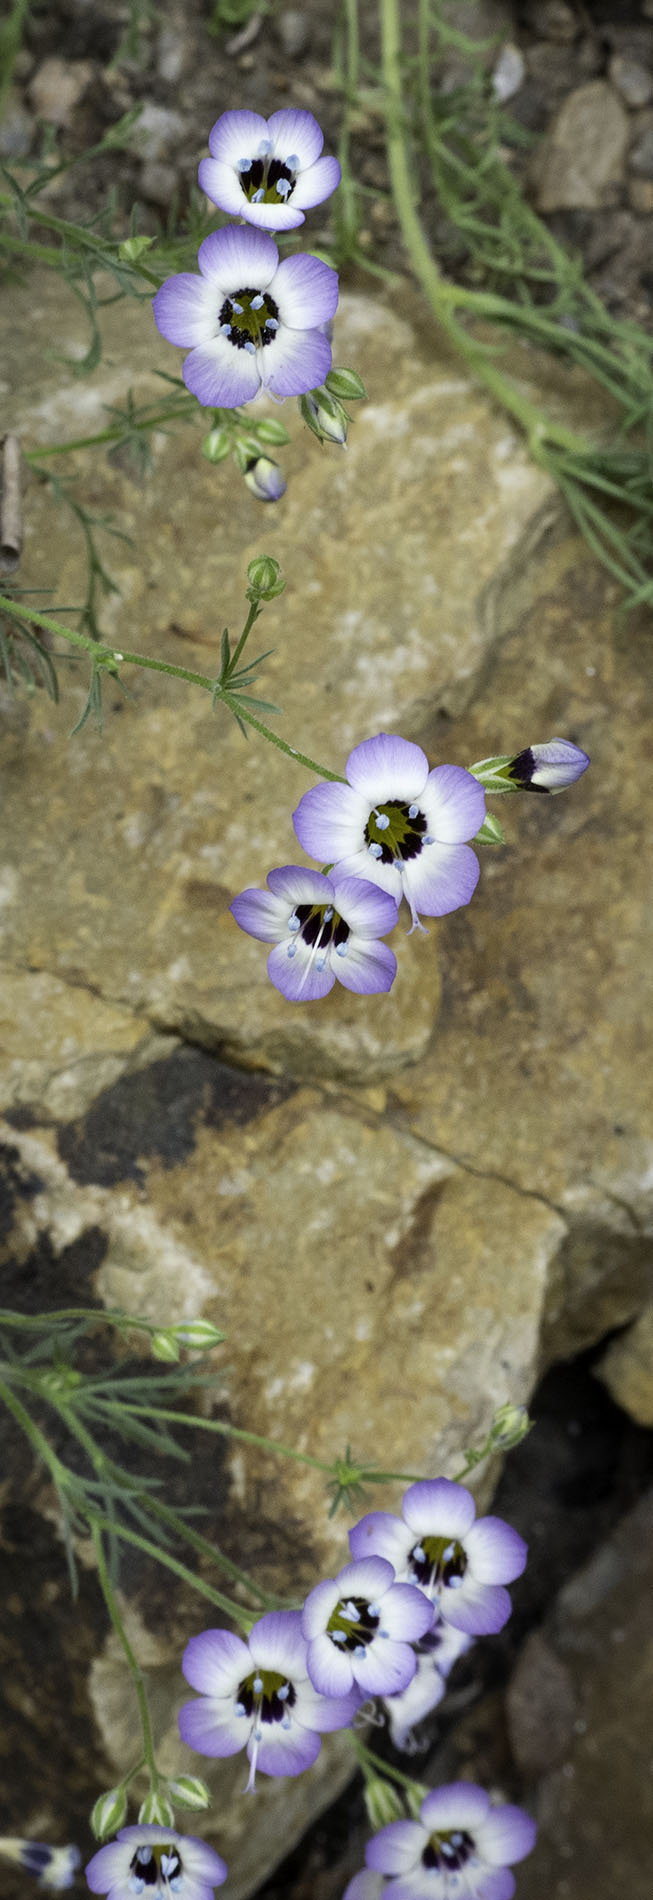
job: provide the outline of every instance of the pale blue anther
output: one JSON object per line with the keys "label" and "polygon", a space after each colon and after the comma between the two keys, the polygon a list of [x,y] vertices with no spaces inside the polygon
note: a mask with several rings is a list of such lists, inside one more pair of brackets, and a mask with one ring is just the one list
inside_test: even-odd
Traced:
{"label": "pale blue anther", "polygon": [[252,354],[256,354],[256,346],[251,340],[247,340],[244,344],[243,347],[246,352]]}
{"label": "pale blue anther", "polygon": [[291,932],[294,933],[300,930],[301,926],[300,920],[295,912],[293,912],[288,921],[288,927]]}
{"label": "pale blue anther", "polygon": [[260,293],[250,300],[250,308],[253,310],[258,310],[262,308],[264,303],[264,298]]}
{"label": "pale blue anther", "polygon": [[364,1659],[366,1655],[366,1646],[362,1644],[355,1647],[354,1654],[358,1659]]}
{"label": "pale blue anther", "polygon": [[368,1602],[368,1608],[369,1614],[374,1617],[378,1617],[380,1613],[379,1606],[376,1602]]}
{"label": "pale blue anther", "polygon": [[259,187],[252,196],[251,203],[259,203],[263,201],[265,196],[265,192],[263,187]]}
{"label": "pale blue anther", "polygon": [[327,961],[327,957],[326,953],[322,953],[316,957],[316,968],[319,972],[323,971],[326,966]]}
{"label": "pale blue anther", "polygon": [[253,1680],[253,1689],[256,1694],[261,1694],[264,1686],[262,1677],[260,1675],[256,1675]]}
{"label": "pale blue anther", "polygon": [[334,912],[334,908],[332,905],[328,905],[324,911],[324,922],[329,922],[333,918]]}
{"label": "pale blue anther", "polygon": [[167,1876],[173,1870],[177,1863],[177,1858],[176,1854],[168,1855],[162,1854],[161,1859],[161,1872]]}
{"label": "pale blue anther", "polygon": [[451,1560],[455,1553],[455,1545],[452,1541],[443,1551],[443,1561],[447,1562]]}
{"label": "pale blue anther", "polygon": [[375,810],[373,814],[376,820],[377,828],[383,831],[389,828],[390,823],[390,819],[388,815]]}
{"label": "pale blue anther", "polygon": [[426,1553],[422,1545],[420,1544],[415,1546],[412,1555],[417,1562],[424,1562],[426,1559]]}
{"label": "pale blue anther", "polygon": [[273,148],[273,141],[264,138],[259,144],[257,151],[257,156],[263,158],[271,155]]}
{"label": "pale blue anther", "polygon": [[432,845],[435,841],[433,837],[429,835],[425,835],[422,841],[422,847]]}
{"label": "pale blue anther", "polygon": [[281,1727],[285,1730],[289,1730],[292,1726],[292,1720],[290,1715],[288,1713],[283,1719],[281,1723]]}
{"label": "pale blue anther", "polygon": [[377,1632],[380,1637],[385,1639],[389,1638],[390,1633],[386,1628],[382,1628]]}
{"label": "pale blue anther", "polygon": [[297,947],[297,942],[291,942],[287,947],[287,954],[288,958],[292,959],[296,955]]}
{"label": "pale blue anther", "polygon": [[130,1892],[136,1895],[139,1895],[143,1893],[145,1884],[143,1879],[138,1878],[136,1875],[132,1874],[128,1883]]}
{"label": "pale blue anther", "polygon": [[347,1638],[345,1632],[338,1630],[330,1631],[331,1639],[334,1643],[341,1645],[346,1644]]}
{"label": "pale blue anther", "polygon": [[232,333],[232,328],[231,324],[227,323],[223,323],[220,327],[222,335],[223,334],[229,337]]}
{"label": "pale blue anther", "polygon": [[239,173],[243,174],[249,171],[252,165],[252,159],[248,157],[243,157],[237,161],[237,165],[236,168]]}
{"label": "pale blue anther", "polygon": [[451,1844],[457,1847],[463,1844],[463,1834],[457,1831],[451,1834]]}
{"label": "pale blue anther", "polygon": [[179,1894],[183,1891],[184,1885],[184,1876],[181,1874],[177,1875],[169,1882],[170,1890],[173,1894]]}
{"label": "pale blue anther", "polygon": [[279,323],[277,319],[272,318],[268,318],[266,326],[268,330],[276,331],[279,327]]}
{"label": "pale blue anther", "polygon": [[299,171],[301,164],[301,160],[299,156],[293,153],[286,158],[285,163],[289,170]]}
{"label": "pale blue anther", "polygon": [[448,1584],[448,1588],[453,1589],[458,1589],[462,1587],[463,1582],[463,1578],[454,1576],[449,1579]]}
{"label": "pale blue anther", "polygon": [[237,314],[242,314],[244,306],[234,299],[232,299],[232,310]]}
{"label": "pale blue anther", "polygon": [[139,1863],[143,1865],[148,1865],[152,1859],[152,1851],[151,1847],[144,1845],[137,1850],[137,1855],[136,1857]]}
{"label": "pale blue anther", "polygon": [[246,1716],[246,1710],[244,1706],[241,1702],[237,1702],[234,1706],[234,1712],[236,1716],[241,1717]]}
{"label": "pale blue anther", "polygon": [[376,859],[382,858],[382,846],[375,842],[371,842],[368,846],[368,854],[372,856]]}
{"label": "pale blue anther", "polygon": [[262,1742],[263,1737],[262,1730],[259,1728],[254,1730],[254,1740],[258,1743]]}
{"label": "pale blue anther", "polygon": [[349,945],[348,941],[343,943],[336,945],[336,954],[340,957],[344,957],[348,954]]}
{"label": "pale blue anther", "polygon": [[284,178],[280,178],[276,184],[277,195],[283,199],[285,199],[289,194],[291,190],[291,182]]}
{"label": "pale blue anther", "polygon": [[408,811],[409,818],[414,819],[418,816],[419,808],[417,804],[414,803],[409,806]]}
{"label": "pale blue anther", "polygon": [[281,1685],[277,1693],[279,1700],[283,1701],[288,1698],[290,1691],[290,1685],[286,1683]]}

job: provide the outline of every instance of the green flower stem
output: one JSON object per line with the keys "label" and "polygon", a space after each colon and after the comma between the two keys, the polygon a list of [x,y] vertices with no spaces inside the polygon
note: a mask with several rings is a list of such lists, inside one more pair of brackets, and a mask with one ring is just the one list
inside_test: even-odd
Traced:
{"label": "green flower stem", "polygon": [[120,1410],[132,1414],[153,1417],[230,1437],[240,1442],[247,1443],[322,1471],[329,1476],[335,1475],[335,1468],[332,1463],[324,1461],[284,1445],[279,1441],[236,1427],[225,1421],[205,1418],[193,1414],[189,1415],[164,1408],[144,1407],[130,1401],[124,1404],[120,1403]]}
{"label": "green flower stem", "polygon": [[[152,1794],[157,1792],[160,1778],[156,1763],[153,1737],[148,1703],[143,1674],[138,1664],[127,1635],[107,1569],[98,1521],[91,1516],[89,1522],[96,1555],[99,1581],[111,1621],[124,1653],[131,1675],[139,1710],[143,1737],[143,1756],[141,1760],[147,1766]],[[137,1771],[134,1767],[124,1779],[122,1785]]]}
{"label": "green flower stem", "polygon": [[37,1456],[46,1466],[59,1493],[65,1493],[68,1489],[71,1475],[65,1465],[61,1462],[45,1437],[18,1398],[4,1381],[0,1379],[0,1395],[9,1411],[24,1432]]}
{"label": "green flower stem", "polygon": [[431,253],[416,208],[416,190],[408,157],[401,83],[401,38],[398,0],[379,0],[382,49],[382,69],[384,82],[388,164],[393,195],[407,252],[416,276],[441,327],[458,352],[525,432],[533,458],[545,466],[547,441],[586,451],[589,445],[583,439],[553,423],[490,361],[483,347],[468,335],[456,320],[455,308],[463,304],[487,318],[492,300],[483,293],[463,292],[442,279]]}
{"label": "green flower stem", "polygon": [[219,699],[232,713],[257,732],[285,755],[321,779],[346,783],[343,778],[288,744],[253,715],[242,702],[239,695],[221,687],[218,682],[200,673],[146,656],[113,648],[67,626],[50,616],[38,612],[13,599],[0,595],[0,612],[5,611],[7,616],[41,628],[60,637],[70,644],[88,653],[97,666],[115,672],[120,664],[130,664],[182,680],[208,691],[214,699]]}
{"label": "green flower stem", "polygon": [[153,1542],[116,1520],[100,1515],[94,1508],[86,1507],[86,1513],[89,1524],[106,1531],[141,1551],[169,1570],[194,1590],[203,1596],[215,1607],[246,1630],[250,1628],[253,1620],[252,1612],[219,1592],[202,1577]]}
{"label": "green flower stem", "polygon": [[28,1316],[6,1309],[0,1309],[0,1326],[4,1325],[22,1330],[47,1331],[54,1325],[71,1321],[86,1320],[90,1322],[114,1325],[120,1330],[137,1330],[152,1334],[160,1330],[159,1324],[142,1317],[133,1317],[119,1310],[72,1308],[54,1310],[46,1315]]}
{"label": "green flower stem", "polygon": [[[46,212],[39,206],[27,202],[25,206],[27,213],[38,225],[75,244],[77,248],[94,254],[99,265],[109,268],[117,264],[125,274],[134,273],[156,287],[160,288],[161,278],[136,261],[130,262],[118,257],[119,241],[112,243],[96,235],[84,227]],[[15,202],[12,196],[3,193],[0,197],[0,208],[15,208]],[[40,246],[39,251],[45,251],[47,261],[52,262],[52,248]],[[23,242],[21,248],[27,248]],[[30,241],[29,250],[33,248]]]}
{"label": "green flower stem", "polygon": [[421,1784],[415,1782],[415,1779],[379,1757],[365,1744],[353,1728],[348,1731],[362,1771],[367,1781],[375,1780],[379,1774],[383,1778],[392,1780],[402,1787],[412,1790],[421,1788]]}
{"label": "green flower stem", "polygon": [[124,439],[127,434],[146,432],[173,421],[186,419],[187,415],[186,409],[180,405],[179,411],[169,410],[163,411],[144,421],[130,421],[124,426],[117,425],[106,429],[93,436],[73,439],[62,443],[40,446],[30,451],[23,451],[24,459],[27,463],[37,465],[44,459],[113,442]]}

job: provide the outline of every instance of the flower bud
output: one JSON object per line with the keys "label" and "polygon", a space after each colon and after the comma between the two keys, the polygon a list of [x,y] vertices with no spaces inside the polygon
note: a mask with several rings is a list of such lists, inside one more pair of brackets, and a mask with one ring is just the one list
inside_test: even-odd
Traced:
{"label": "flower bud", "polygon": [[361,379],[355,371],[349,368],[334,368],[328,372],[325,382],[325,387],[331,395],[343,401],[351,401],[365,399],[367,394],[365,387]]}
{"label": "flower bud", "polygon": [[151,1334],[151,1349],[154,1357],[168,1363],[176,1363],[180,1357],[179,1347],[177,1341],[175,1327],[160,1329]]}
{"label": "flower bud", "polygon": [[155,241],[153,236],[140,235],[142,236],[133,236],[123,241],[119,247],[118,254],[119,260],[131,263],[136,263]]}
{"label": "flower bud", "polygon": [[587,754],[568,740],[557,737],[544,744],[528,747],[509,762],[510,777],[519,789],[542,793],[555,793],[563,791],[575,782],[587,768],[590,762]]}
{"label": "flower bud", "polygon": [[499,1449],[510,1450],[517,1446],[533,1428],[526,1406],[507,1402],[495,1412],[490,1430],[490,1435],[493,1445]]}
{"label": "flower bud", "polygon": [[266,502],[276,502],[282,497],[286,490],[287,485],[282,472],[278,465],[268,457],[260,455],[248,461],[243,477],[245,484],[257,499]]}
{"label": "flower bud", "polygon": [[218,1330],[210,1321],[202,1319],[197,1319],[181,1323],[174,1327],[174,1335],[178,1344],[192,1350],[205,1351],[222,1343],[226,1337],[224,1333]]}
{"label": "flower bud", "polygon": [[486,813],[483,824],[475,836],[474,842],[499,845],[505,842],[505,837],[502,825],[493,813]]}
{"label": "flower bud", "polygon": [[125,1788],[119,1787],[110,1790],[98,1797],[91,1814],[91,1827],[96,1840],[103,1841],[117,1833],[124,1824],[127,1813],[127,1798]]}
{"label": "flower bud", "polygon": [[346,446],[349,420],[340,402],[323,386],[302,396],[300,400],[300,410],[304,419],[321,442],[331,442],[339,446]]}
{"label": "flower bud", "polygon": [[285,582],[281,575],[280,565],[274,557],[260,556],[254,558],[248,565],[247,574],[248,582],[247,597],[251,599],[259,598],[269,600],[277,596],[284,590]]}
{"label": "flower bud", "polygon": [[168,1797],[159,1790],[152,1789],[141,1805],[138,1816],[139,1823],[143,1823],[174,1827],[175,1823],[175,1816],[172,1804]]}
{"label": "flower bud", "polygon": [[216,464],[222,461],[229,454],[231,446],[231,439],[230,432],[225,428],[216,428],[203,438],[201,445],[202,454],[212,463]]}
{"label": "flower bud", "polygon": [[261,442],[273,446],[286,446],[290,441],[290,436],[286,428],[277,418],[267,417],[256,423],[256,434]]}
{"label": "flower bud", "polygon": [[172,1798],[183,1809],[199,1811],[210,1807],[211,1797],[210,1792],[206,1784],[201,1778],[190,1775],[183,1774],[169,1781],[169,1791]]}
{"label": "flower bud", "polygon": [[368,1817],[373,1828],[378,1829],[394,1821],[405,1818],[405,1806],[401,1795],[396,1787],[388,1780],[380,1776],[375,1776],[366,1781],[364,1797]]}

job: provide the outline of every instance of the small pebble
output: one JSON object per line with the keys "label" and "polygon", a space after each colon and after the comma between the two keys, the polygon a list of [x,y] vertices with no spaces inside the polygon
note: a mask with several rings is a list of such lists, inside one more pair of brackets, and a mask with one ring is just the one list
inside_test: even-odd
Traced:
{"label": "small pebble", "polygon": [[520,49],[509,41],[502,48],[492,73],[492,86],[495,96],[500,103],[505,103],[517,93],[523,84],[526,72],[525,59]]}
{"label": "small pebble", "polygon": [[649,126],[636,141],[631,149],[629,157],[629,166],[630,170],[647,179],[653,179],[653,126]]}
{"label": "small pebble", "polygon": [[564,0],[530,0],[526,10],[529,25],[537,32],[540,37],[570,43],[577,37],[580,23],[574,9]]}
{"label": "small pebble", "polygon": [[94,78],[94,68],[90,61],[81,60],[68,62],[57,56],[52,56],[44,60],[38,68],[28,88],[31,105],[37,117],[60,127],[69,127],[73,118],[75,110]]}
{"label": "small pebble", "polygon": [[608,71],[610,80],[630,108],[635,109],[646,106],[653,96],[653,74],[637,61],[624,54],[614,54],[609,62]]}
{"label": "small pebble", "polygon": [[275,31],[283,52],[288,59],[297,58],[303,55],[309,47],[311,35],[310,19],[304,11],[296,8],[286,8],[275,17]]}
{"label": "small pebble", "polygon": [[637,215],[646,216],[653,213],[653,179],[645,178],[634,178],[629,181],[628,188],[628,197],[631,208]]}

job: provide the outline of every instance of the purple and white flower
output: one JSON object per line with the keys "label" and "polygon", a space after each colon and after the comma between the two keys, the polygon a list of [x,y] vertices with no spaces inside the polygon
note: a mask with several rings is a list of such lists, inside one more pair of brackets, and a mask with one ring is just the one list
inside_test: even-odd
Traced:
{"label": "purple and white flower", "polygon": [[333,862],[336,874],[369,878],[399,902],[405,896],[416,928],[420,915],[441,916],[470,901],[479,876],[479,862],[466,841],[474,837],[485,819],[484,790],[466,769],[445,764],[431,770],[422,748],[397,736],[383,733],[358,745],[349,756],[346,769],[348,784],[323,782],[303,795],[292,821],[302,848],[318,860]]}
{"label": "purple and white flower", "polygon": [[328,877],[312,869],[289,865],[269,872],[267,879],[268,890],[252,888],[242,892],[229,907],[242,930],[274,946],[267,960],[268,973],[276,988],[290,1001],[313,1001],[327,995],[337,979],[347,990],[368,994],[389,990],[396,974],[396,958],[388,946],[378,940],[396,926],[398,912],[395,900],[369,882],[357,877]]}
{"label": "purple and white flower", "polygon": [[209,136],[210,157],[201,160],[198,172],[200,187],[211,201],[232,215],[271,231],[284,231],[303,224],[305,211],[328,198],[340,182],[340,166],[334,157],[321,156],[324,136],[312,113],[292,107],[278,111],[267,120],[252,110],[226,111],[214,125]]}
{"label": "purple and white flower", "polygon": [[507,775],[520,789],[540,793],[552,793],[561,792],[575,782],[584,773],[590,762],[588,755],[570,741],[557,737],[546,743],[528,747],[511,759]]}
{"label": "purple and white flower", "polygon": [[76,1845],[54,1846],[22,1837],[0,1836],[0,1857],[34,1876],[39,1886],[50,1892],[59,1892],[69,1889],[75,1882],[76,1871],[80,1863],[80,1851]]}
{"label": "purple and white flower", "polygon": [[511,1602],[504,1585],[518,1577],[526,1566],[527,1546],[517,1532],[498,1517],[488,1516],[476,1520],[476,1503],[466,1487],[444,1478],[415,1482],[403,1496],[401,1518],[385,1512],[370,1512],[348,1533],[352,1557],[359,1561],[372,1554],[386,1559],[400,1578],[418,1585],[434,1603],[444,1620],[469,1635],[497,1634],[510,1616]]}
{"label": "purple and white flower", "polygon": [[383,1702],[393,1745],[402,1752],[413,1753],[416,1746],[414,1732],[416,1726],[443,1700],[447,1685],[446,1679],[455,1661],[472,1646],[472,1639],[445,1622],[436,1612],[432,1628],[415,1644],[416,1670],[414,1677],[405,1690]]}
{"label": "purple and white flower", "polygon": [[523,1858],[532,1850],[536,1833],[535,1823],[523,1810],[507,1804],[493,1807],[487,1792],[471,1783],[461,1781],[430,1792],[422,1803],[420,1822],[409,1820],[392,1822],[371,1839],[365,1852],[368,1869],[388,1877],[387,1900],[461,1900],[510,1900],[516,1885],[509,1866]]}
{"label": "purple and white flower", "polygon": [[347,1727],[360,1706],[360,1695],[345,1692],[322,1695],[308,1678],[307,1651],[299,1611],[268,1612],[253,1625],[248,1641],[226,1630],[209,1630],[189,1640],[181,1666],[188,1682],[201,1692],[199,1699],[184,1704],[179,1714],[181,1738],[199,1753],[209,1757],[226,1757],[246,1749],[250,1765],[248,1792],[254,1788],[257,1769],[268,1776],[295,1776],[313,1764],[321,1749],[321,1733]]}
{"label": "purple and white flower", "polygon": [[334,315],[338,298],[338,273],[318,259],[300,251],[280,262],[276,244],[266,232],[236,225],[224,227],[206,238],[198,249],[199,274],[182,273],[165,280],[152,302],[156,325],[168,341],[190,351],[181,371],[186,385],[203,406],[231,408],[250,401],[263,386],[279,399],[304,393],[323,381],[331,365],[331,346],[321,327]]}
{"label": "purple and white flower", "polygon": [[388,1883],[383,1875],[375,1872],[371,1869],[363,1868],[349,1882],[343,1893],[342,1900],[381,1900],[381,1896]]}
{"label": "purple and white flower", "polygon": [[307,1666],[312,1682],[322,1695],[347,1695],[356,1685],[364,1696],[389,1696],[405,1688],[416,1671],[416,1659],[412,1645],[422,1637],[433,1621],[433,1612],[423,1593],[406,1583],[396,1583],[392,1565],[379,1557],[373,1556],[345,1566],[334,1579],[322,1580],[309,1595],[301,1614],[303,1632],[308,1642]]}
{"label": "purple and white flower", "polygon": [[149,1900],[170,1900],[170,1895],[179,1896],[181,1900],[211,1900],[215,1888],[225,1881],[228,1870],[226,1864],[214,1850],[199,1838],[179,1834],[173,1829],[153,1824],[140,1824],[120,1830],[115,1840],[100,1848],[86,1867],[86,1879],[92,1893],[109,1895],[109,1900],[132,1900],[146,1890]]}

